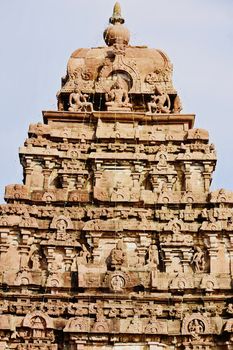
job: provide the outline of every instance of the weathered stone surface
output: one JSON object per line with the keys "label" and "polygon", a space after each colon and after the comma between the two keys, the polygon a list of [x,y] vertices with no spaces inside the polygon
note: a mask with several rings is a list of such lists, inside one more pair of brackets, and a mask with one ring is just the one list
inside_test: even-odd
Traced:
{"label": "weathered stone surface", "polygon": [[44,124],[30,125],[28,137],[20,151],[20,159],[24,173],[24,183],[6,186],[5,195],[6,204],[0,205],[0,349],[45,350],[69,349],[74,350],[102,350],[229,349],[233,348],[233,298],[232,294],[233,272],[233,193],[222,189],[211,192],[210,187],[216,160],[215,149],[206,130],[194,128],[194,115],[181,114],[182,107],[180,99],[172,84],[172,65],[166,54],[159,50],[129,46],[129,32],[123,25],[123,20],[118,2],[104,35],[107,46],[102,48],[80,49],[74,52],[68,62],[67,74],[58,93],[58,111],[43,111]]}

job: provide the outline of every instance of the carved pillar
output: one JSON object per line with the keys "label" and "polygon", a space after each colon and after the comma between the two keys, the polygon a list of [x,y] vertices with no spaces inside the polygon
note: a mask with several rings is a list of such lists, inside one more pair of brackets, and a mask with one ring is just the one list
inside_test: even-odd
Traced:
{"label": "carved pillar", "polygon": [[49,179],[51,172],[51,170],[49,169],[43,169],[44,180],[43,187],[46,191],[48,188],[49,183]]}
{"label": "carved pillar", "polygon": [[172,264],[172,258],[171,249],[169,248],[163,248],[164,257],[163,261],[165,265],[165,272],[169,272]]}
{"label": "carved pillar", "polygon": [[185,191],[190,191],[192,190],[191,179],[191,173],[190,168],[191,162],[184,161],[186,162],[184,162],[185,170],[184,172],[185,176],[185,182],[184,187],[185,185]]}
{"label": "carved pillar", "polygon": [[10,246],[6,245],[1,244],[0,247],[0,267],[5,265],[3,263],[4,255],[7,251],[9,247]]}
{"label": "carved pillar", "polygon": [[50,159],[46,159],[45,162],[45,166],[43,170],[44,179],[44,183],[43,185],[44,189],[46,189],[47,191],[49,184],[49,178],[51,174],[52,170],[52,169],[49,168],[50,164]]}
{"label": "carved pillar", "polygon": [[149,350],[166,350],[167,348],[168,347],[164,344],[156,342],[148,342]]}
{"label": "carved pillar", "polygon": [[204,167],[203,178],[204,176],[204,188],[206,192],[208,192],[210,187],[211,181],[211,177],[213,169],[213,167],[210,162],[205,162]]}
{"label": "carved pillar", "polygon": [[85,350],[85,341],[78,341],[77,339],[76,344],[76,350]]}
{"label": "carved pillar", "polygon": [[7,241],[10,230],[6,228],[2,228],[0,231],[0,240],[1,244],[3,244],[7,243]]}
{"label": "carved pillar", "polygon": [[141,233],[139,234],[140,240],[140,244],[137,249],[138,255],[138,262],[139,266],[144,266],[145,262],[145,259],[146,253],[150,244],[150,240],[148,238],[148,234],[146,233]]}
{"label": "carved pillar", "polygon": [[137,190],[138,189],[139,191],[140,187],[139,182],[140,174],[138,173],[132,173],[133,184],[133,188]]}
{"label": "carved pillar", "polygon": [[99,250],[99,240],[101,236],[101,233],[94,232],[92,233],[91,233],[89,237],[90,237],[90,244],[93,248],[92,254],[93,262],[94,264],[98,265],[100,261],[100,256],[101,252]]}
{"label": "carved pillar", "polygon": [[22,242],[23,244],[27,244],[28,240],[28,239],[31,235],[31,232],[29,230],[21,229]]}
{"label": "carved pillar", "polygon": [[62,188],[67,189],[69,187],[69,183],[68,178],[69,178],[67,174],[62,174]]}
{"label": "carved pillar", "polygon": [[153,172],[150,173],[151,182],[153,189],[154,194],[157,190],[159,185],[158,182],[158,174]]}
{"label": "carved pillar", "polygon": [[83,172],[79,172],[78,171],[77,176],[76,180],[77,178],[76,187],[78,189],[82,189],[83,186],[84,174]]}
{"label": "carved pillar", "polygon": [[54,260],[54,255],[55,247],[53,246],[48,246],[47,249],[47,257],[48,269],[50,270],[52,264]]}
{"label": "carved pillar", "polygon": [[182,261],[183,269],[184,273],[190,273],[190,264],[192,257],[193,253],[192,248],[190,251],[190,248],[182,247],[182,251],[183,257]]}
{"label": "carved pillar", "polygon": [[32,168],[29,167],[25,167],[24,172],[25,170],[25,185],[28,187],[30,187],[31,181]]}
{"label": "carved pillar", "polygon": [[24,245],[19,245],[20,262],[20,269],[26,269],[28,268],[28,264],[29,256],[30,246]]}
{"label": "carved pillar", "polygon": [[73,252],[73,247],[65,247],[65,255],[64,259],[65,267],[65,271],[70,271],[73,260],[73,256],[72,258]]}
{"label": "carved pillar", "polygon": [[29,187],[30,187],[31,182],[31,178],[32,170],[31,163],[33,158],[31,157],[27,157],[25,160],[26,163],[24,168],[25,174],[25,185]]}
{"label": "carved pillar", "polygon": [[209,249],[210,265],[210,273],[217,273],[218,271],[218,259],[217,261],[218,255],[218,250],[217,233],[215,232],[208,234],[209,238],[210,245]]}
{"label": "carved pillar", "polygon": [[229,253],[230,257],[230,271],[232,278],[233,276],[233,233],[229,233],[230,243]]}

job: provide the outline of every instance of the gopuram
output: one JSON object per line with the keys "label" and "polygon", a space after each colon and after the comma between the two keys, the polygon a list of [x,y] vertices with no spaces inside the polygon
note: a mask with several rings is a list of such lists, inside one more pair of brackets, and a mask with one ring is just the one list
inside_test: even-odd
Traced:
{"label": "gopuram", "polygon": [[5,196],[6,204],[0,205],[0,350],[233,350],[233,193],[222,189],[211,192],[210,186],[216,163],[215,147],[209,143],[208,131],[194,128],[194,114],[182,114],[182,104],[172,81],[172,64],[164,52],[144,46],[129,46],[130,33],[124,26],[120,5],[116,3],[109,25],[103,34],[106,46],[89,49],[79,49],[72,54],[68,62],[67,72],[57,96],[58,111],[43,111],[43,122],[29,127],[28,137],[19,152],[24,175],[23,184],[6,185]]}

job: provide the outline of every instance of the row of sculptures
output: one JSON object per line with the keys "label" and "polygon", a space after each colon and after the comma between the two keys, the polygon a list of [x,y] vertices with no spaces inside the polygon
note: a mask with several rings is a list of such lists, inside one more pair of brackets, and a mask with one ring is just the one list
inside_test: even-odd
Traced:
{"label": "row of sculptures", "polygon": [[[151,101],[147,104],[148,112],[149,114],[166,113],[179,113],[182,109],[181,102],[177,94],[172,106],[170,97],[163,86],[156,86],[154,93],[151,97]],[[116,80],[113,84],[109,92],[106,92],[105,97],[105,103],[107,110],[112,111],[116,111],[120,110],[127,111],[131,111],[133,106],[129,98],[128,90],[125,86],[121,80]],[[88,94],[84,94],[79,87],[75,87],[74,91],[69,96],[69,111],[75,112],[82,111],[93,112],[93,103],[88,101]]]}
{"label": "row of sculptures", "polygon": [[[80,247],[72,254],[69,253],[70,264],[67,270],[68,265],[64,266],[63,262],[64,256],[61,258],[61,251],[57,256],[55,250],[51,256],[51,251],[48,258],[48,269],[50,273],[59,271],[63,272],[71,269],[71,271],[78,271],[79,266],[93,264],[92,259],[92,255],[90,251],[84,244],[80,244]],[[123,267],[129,267],[132,257],[128,255],[127,250],[122,240],[120,239],[111,251],[106,260],[107,270],[119,270]],[[25,271],[30,269],[36,271],[40,270],[42,265],[46,265],[44,259],[47,254],[45,252],[41,253],[36,245],[32,244],[28,254],[20,254],[20,271]],[[164,257],[163,250],[159,251],[157,245],[153,244],[145,252],[143,260],[139,257],[135,260],[134,264],[138,260],[137,266],[142,265],[147,269],[156,271],[160,270],[159,265],[163,264]],[[190,249],[190,265],[195,273],[204,273],[207,266],[207,259],[206,252],[198,246]],[[182,272],[182,266],[180,258],[175,251],[173,255],[171,250],[171,264],[170,269],[172,268],[176,272]]]}

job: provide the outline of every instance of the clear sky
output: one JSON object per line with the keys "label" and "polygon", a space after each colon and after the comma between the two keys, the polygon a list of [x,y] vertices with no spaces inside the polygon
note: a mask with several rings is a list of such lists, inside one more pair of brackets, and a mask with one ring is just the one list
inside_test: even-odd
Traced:
{"label": "clear sky", "polygon": [[[1,203],[5,184],[22,183],[22,170],[18,158],[18,147],[22,145],[26,137],[29,124],[42,121],[41,110],[56,109],[56,93],[60,86],[60,78],[65,74],[67,61],[71,53],[79,47],[91,47],[104,45],[102,38],[103,31],[107,25],[115,0],[0,0],[0,107],[1,117],[0,140],[1,152],[0,195]],[[211,141],[217,147],[218,161],[213,181],[212,188],[224,188],[233,190],[233,53],[233,0],[121,0],[122,13],[126,20],[126,25],[131,32],[131,45],[142,45],[162,49],[168,54],[174,66],[174,84],[182,100],[184,108],[183,112],[196,114],[196,127],[208,129]]]}

